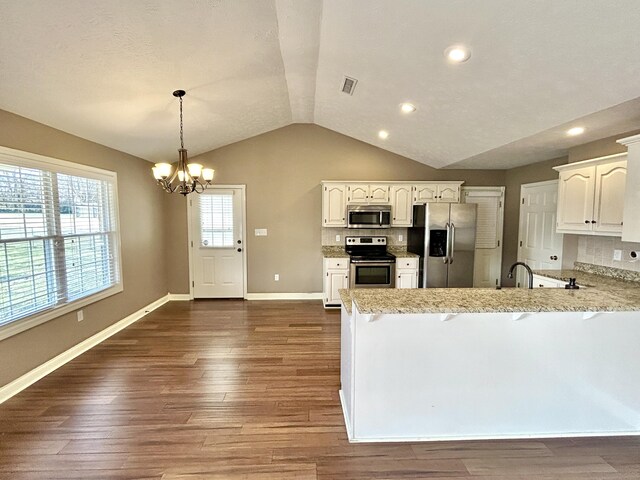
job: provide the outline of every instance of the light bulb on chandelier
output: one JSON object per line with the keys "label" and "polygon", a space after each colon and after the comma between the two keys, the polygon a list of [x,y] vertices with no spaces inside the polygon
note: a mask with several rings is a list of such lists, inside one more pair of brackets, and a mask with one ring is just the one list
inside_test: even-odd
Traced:
{"label": "light bulb on chandelier", "polygon": [[[180,99],[180,143],[179,156],[177,168],[172,175],[172,165],[168,163],[157,163],[152,169],[154,177],[162,188],[169,193],[177,192],[185,196],[193,192],[201,193],[209,186],[210,186],[214,176],[214,170],[209,168],[203,168],[203,165],[195,163],[187,164],[187,151],[184,147],[183,134],[183,112],[182,97],[187,93],[183,90],[176,90],[172,94]],[[178,182],[173,184],[177,177]]]}

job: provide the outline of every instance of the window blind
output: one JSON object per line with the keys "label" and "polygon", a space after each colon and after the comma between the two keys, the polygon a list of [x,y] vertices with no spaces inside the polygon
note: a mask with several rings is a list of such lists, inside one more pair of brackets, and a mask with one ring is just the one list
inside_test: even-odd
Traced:
{"label": "window blind", "polygon": [[233,194],[204,194],[199,196],[201,227],[201,245],[206,247],[219,248],[226,248],[234,246],[234,240],[233,219],[234,215],[233,208]]}
{"label": "window blind", "polygon": [[44,163],[42,168],[33,167],[39,162],[29,161],[27,167],[16,157],[16,164],[4,162],[11,157],[3,156],[0,162],[0,326],[86,297],[111,287],[120,282],[115,191],[115,180],[108,178],[91,178],[65,172],[68,168],[57,169],[53,163]]}
{"label": "window blind", "polygon": [[497,227],[499,219],[501,197],[497,196],[466,196],[465,203],[473,203],[477,205],[476,241],[475,248],[483,248],[492,249],[498,247],[498,229]]}

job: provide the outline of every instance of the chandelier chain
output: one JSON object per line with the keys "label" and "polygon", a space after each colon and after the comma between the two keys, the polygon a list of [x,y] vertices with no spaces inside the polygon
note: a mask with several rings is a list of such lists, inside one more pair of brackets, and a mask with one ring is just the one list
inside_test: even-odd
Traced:
{"label": "chandelier chain", "polygon": [[180,136],[181,148],[184,149],[183,134],[183,108],[182,103],[183,105],[183,101],[182,97],[179,98],[180,104]]}

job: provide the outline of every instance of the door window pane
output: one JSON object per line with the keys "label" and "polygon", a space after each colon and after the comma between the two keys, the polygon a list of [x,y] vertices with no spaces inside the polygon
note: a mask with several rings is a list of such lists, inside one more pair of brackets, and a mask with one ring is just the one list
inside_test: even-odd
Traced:
{"label": "door window pane", "polygon": [[200,202],[201,240],[201,246],[212,248],[228,248],[234,246],[234,241],[233,220],[234,216],[233,207],[233,194],[217,194],[204,194],[199,197]]}

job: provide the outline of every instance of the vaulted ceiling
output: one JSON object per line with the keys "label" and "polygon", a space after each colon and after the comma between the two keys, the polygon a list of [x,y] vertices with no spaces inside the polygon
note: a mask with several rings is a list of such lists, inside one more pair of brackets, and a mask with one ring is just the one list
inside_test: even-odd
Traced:
{"label": "vaulted ceiling", "polygon": [[[293,123],[314,123],[435,167],[507,168],[562,155],[571,146],[640,127],[640,2],[636,0],[481,0],[139,0],[0,0],[0,108],[151,161],[174,160],[178,146],[178,101],[170,94],[178,87],[187,91],[184,101],[185,144],[191,156]],[[443,51],[452,44],[464,44],[472,51],[469,61],[455,65],[445,59]],[[358,79],[353,96],[340,92],[344,75]],[[577,124],[586,128],[584,136],[568,137],[564,131]],[[408,101],[418,108],[413,114],[401,114],[399,104]],[[390,132],[386,141],[377,137],[379,129]]]}

